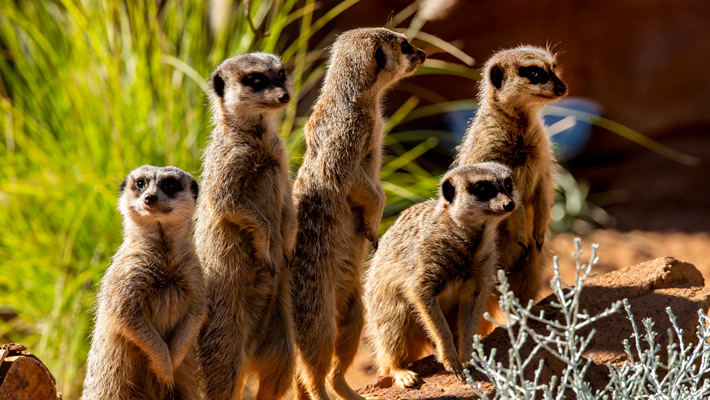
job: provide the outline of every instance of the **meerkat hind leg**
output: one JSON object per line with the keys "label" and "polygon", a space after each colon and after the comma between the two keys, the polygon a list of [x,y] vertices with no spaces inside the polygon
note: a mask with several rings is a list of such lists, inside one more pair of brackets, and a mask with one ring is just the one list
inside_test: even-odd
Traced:
{"label": "meerkat hind leg", "polygon": [[349,400],[361,400],[364,398],[357,394],[347,383],[344,377],[345,373],[352,363],[359,347],[361,333],[364,325],[364,308],[361,295],[357,289],[350,297],[348,303],[349,309],[344,310],[344,314],[339,316],[337,338],[336,336],[335,352],[333,360],[333,368],[329,376],[329,380],[335,392],[342,398]]}
{"label": "meerkat hind leg", "polygon": [[265,399],[277,399],[283,397],[290,387],[294,369],[294,353],[291,329],[287,320],[288,316],[287,312],[278,304],[278,308],[272,317],[267,329],[271,341],[263,343],[256,356],[259,370],[259,387],[256,398],[258,400]]}

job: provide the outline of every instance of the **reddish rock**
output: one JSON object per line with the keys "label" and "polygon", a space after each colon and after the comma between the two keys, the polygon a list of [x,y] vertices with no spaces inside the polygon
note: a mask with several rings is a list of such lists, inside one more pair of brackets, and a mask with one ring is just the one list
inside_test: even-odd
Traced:
{"label": "reddish rock", "polygon": [[56,390],[56,380],[51,373],[38,358],[28,351],[26,347],[17,343],[0,345],[0,399],[7,400],[50,400],[61,399]]}
{"label": "reddish rock", "polygon": [[[697,309],[709,310],[710,305],[710,288],[705,287],[702,275],[692,264],[681,262],[670,257],[653,260],[588,279],[581,296],[581,309],[593,314],[600,312],[617,300],[628,298],[634,318],[639,328],[643,329],[641,321],[650,317],[654,322],[654,329],[659,335],[656,339],[664,349],[667,343],[667,331],[671,324],[665,309],[671,307],[684,334],[684,340],[691,342],[696,338],[695,333],[698,323]],[[374,383],[359,389],[359,393],[393,399],[475,399],[475,394],[453,375],[448,373],[430,356],[412,364],[411,368],[419,374],[423,381],[413,389],[401,389],[391,384],[391,379],[381,377]],[[607,363],[618,364],[627,360],[622,344],[623,339],[631,339],[632,327],[624,310],[599,321],[591,327],[579,332],[585,337],[593,327],[596,332],[584,356],[593,361],[586,375],[587,380],[595,390],[604,388],[608,381]],[[499,327],[481,341],[486,349],[497,348],[497,360],[506,364],[509,345],[507,332]],[[539,356],[545,359],[545,366],[540,380],[546,382],[554,375],[558,375],[566,365],[543,351]],[[553,297],[549,296],[539,302],[535,307],[544,307],[548,316],[552,310],[548,307]],[[485,382],[481,374],[474,374],[474,378],[481,381],[485,390],[493,390],[492,384]],[[530,324],[537,332],[547,333],[542,324]],[[523,355],[529,352],[533,346],[530,340],[523,348]],[[388,381],[389,385],[381,384]],[[532,379],[532,367],[530,373]]]}

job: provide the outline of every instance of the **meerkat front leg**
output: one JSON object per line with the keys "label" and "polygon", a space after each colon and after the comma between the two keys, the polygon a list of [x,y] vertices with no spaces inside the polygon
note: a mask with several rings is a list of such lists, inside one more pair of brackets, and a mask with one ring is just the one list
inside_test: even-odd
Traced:
{"label": "meerkat front leg", "polygon": [[488,277],[482,277],[478,287],[474,287],[473,279],[465,284],[466,287],[461,290],[461,294],[459,302],[458,323],[459,334],[458,339],[459,359],[467,363],[471,358],[473,350],[473,337],[477,330],[481,322],[483,314],[487,307],[492,294],[493,280],[495,264],[491,263],[489,270]]}
{"label": "meerkat front leg", "polygon": [[297,228],[297,222],[295,212],[293,205],[292,192],[291,185],[288,186],[284,194],[284,204],[282,208],[281,233],[283,240],[284,253],[287,259],[291,258],[295,250],[298,229]]}
{"label": "meerkat front leg", "polygon": [[536,202],[534,202],[533,231],[533,237],[538,251],[541,250],[544,243],[547,232],[551,211],[551,203],[547,193],[543,185],[539,183],[535,193]]}
{"label": "meerkat front leg", "polygon": [[428,286],[420,286],[406,293],[412,305],[413,304],[428,335],[434,344],[437,358],[444,366],[448,371],[452,372],[459,378],[464,379],[463,368],[454,345],[452,334],[447,322],[436,297]]}
{"label": "meerkat front leg", "polygon": [[175,329],[172,337],[169,342],[168,347],[174,369],[177,369],[182,363],[196,339],[203,324],[206,319],[206,306],[202,300],[199,304],[191,306],[188,313],[178,324]]}
{"label": "meerkat front leg", "polygon": [[386,198],[383,190],[379,182],[375,182],[361,170],[350,191],[350,199],[353,205],[361,207],[363,211],[363,222],[366,239],[372,243],[374,248],[377,249],[379,237],[378,236],[378,230],[384,208]]}
{"label": "meerkat front leg", "polygon": [[174,386],[173,364],[171,358],[168,346],[159,334],[153,325],[148,322],[139,305],[128,310],[122,310],[116,314],[114,325],[119,333],[132,342],[147,355],[153,371],[154,371],[159,381],[171,388]]}
{"label": "meerkat front leg", "polygon": [[268,268],[272,276],[275,272],[270,253],[270,240],[271,232],[269,223],[260,212],[240,205],[235,205],[227,212],[223,214],[230,222],[251,233],[253,245],[257,252],[257,255]]}

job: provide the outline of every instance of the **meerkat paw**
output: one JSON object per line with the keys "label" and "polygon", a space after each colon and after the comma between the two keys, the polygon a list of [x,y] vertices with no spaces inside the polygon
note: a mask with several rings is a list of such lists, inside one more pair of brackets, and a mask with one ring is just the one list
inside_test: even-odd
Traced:
{"label": "meerkat paw", "polygon": [[466,378],[463,372],[464,367],[456,355],[451,357],[445,357],[442,363],[445,369],[449,372],[453,373],[457,377],[464,382],[466,382]]}
{"label": "meerkat paw", "polygon": [[405,369],[394,369],[390,371],[390,373],[394,379],[395,384],[403,388],[408,388],[412,387],[418,383],[418,374],[413,371]]}
{"label": "meerkat paw", "polygon": [[373,247],[373,250],[376,251],[378,247],[379,236],[378,235],[376,227],[375,229],[367,229],[365,233],[365,235],[368,241],[372,243]]}
{"label": "meerkat paw", "polygon": [[536,244],[537,250],[540,251],[544,243],[545,239],[545,234],[543,233],[541,234],[535,234],[534,236],[534,240]]}

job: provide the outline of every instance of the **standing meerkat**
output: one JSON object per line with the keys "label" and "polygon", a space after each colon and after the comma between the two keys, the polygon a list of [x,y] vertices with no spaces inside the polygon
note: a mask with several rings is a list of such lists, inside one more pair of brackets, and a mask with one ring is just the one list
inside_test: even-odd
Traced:
{"label": "standing meerkat", "polygon": [[519,191],[514,187],[511,169],[498,163],[487,162],[453,169],[442,178],[438,199],[417,204],[402,213],[384,236],[368,270],[365,287],[366,335],[375,353],[375,361],[381,375],[391,374],[398,386],[411,387],[417,383],[417,374],[406,368],[407,363],[418,360],[432,345],[437,358],[447,370],[464,379],[462,361],[468,361],[473,350],[473,337],[492,294],[497,257],[496,240],[498,224],[512,213],[519,199]]}
{"label": "standing meerkat", "polygon": [[[513,49],[501,51],[493,55],[484,66],[479,94],[479,109],[466,133],[453,166],[459,166],[494,160],[512,168],[515,185],[521,190],[521,206],[499,227],[499,267],[506,271],[512,291],[524,302],[534,300],[541,286],[545,273],[545,267],[551,263],[551,255],[545,241],[554,193],[554,178],[553,173],[555,162],[539,111],[545,103],[561,98],[567,93],[567,87],[558,76],[555,56],[547,50],[538,47],[523,46]],[[492,313],[498,309],[497,296],[493,296],[489,308]],[[484,330],[489,330],[491,324],[484,324]]]}
{"label": "standing meerkat", "polygon": [[119,399],[149,399],[162,400],[173,396],[177,399],[199,399],[195,376],[194,343],[205,317],[204,282],[202,270],[191,239],[191,224],[198,192],[197,184],[189,173],[175,167],[142,166],[131,172],[121,184],[119,206],[123,219],[124,240],[102,280],[98,295],[96,319],[82,395],[82,400]]}
{"label": "standing meerkat", "polygon": [[383,28],[365,28],[344,32],[334,43],[321,93],[305,131],[307,149],[294,186],[294,198],[298,223],[296,250],[291,264],[293,273],[293,298],[298,371],[297,398],[321,400],[328,399],[325,388],[326,378],[340,398],[363,399],[348,386],[344,376],[357,351],[364,319],[363,314],[361,272],[366,253],[366,239],[377,246],[379,224],[386,198],[379,181],[384,123],[380,104],[385,90],[402,78],[411,75],[425,59],[425,53],[409,44],[405,36]]}
{"label": "standing meerkat", "polygon": [[290,99],[283,65],[277,56],[266,53],[252,53],[229,58],[217,67],[211,78],[211,98],[214,128],[203,156],[202,190],[198,203],[195,236],[197,251],[204,267],[208,296],[208,319],[198,341],[198,357],[201,368],[202,390],[207,400],[240,399],[247,372],[256,372],[259,376],[258,399],[275,399],[283,396],[291,385],[294,363],[293,335],[289,271],[286,267],[286,258],[293,253],[296,230],[285,146],[274,127],[274,113],[286,105]]}

